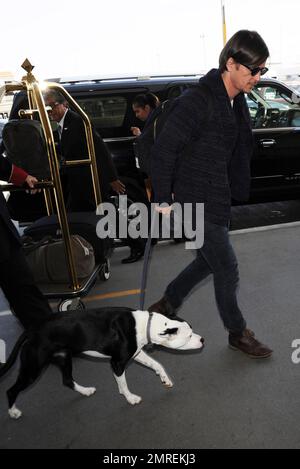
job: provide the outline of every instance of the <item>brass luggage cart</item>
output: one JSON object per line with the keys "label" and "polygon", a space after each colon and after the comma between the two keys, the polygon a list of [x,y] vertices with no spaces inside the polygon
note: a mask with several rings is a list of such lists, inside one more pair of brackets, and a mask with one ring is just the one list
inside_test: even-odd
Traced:
{"label": "brass luggage cart", "polygon": [[[108,259],[105,264],[97,265],[91,275],[80,284],[76,270],[66,210],[60,176],[60,166],[48,113],[42,95],[44,88],[57,90],[61,93],[72,108],[82,117],[85,128],[88,152],[88,158],[81,160],[66,161],[65,166],[81,166],[86,165],[90,167],[95,200],[97,209],[96,213],[100,215],[102,202],[98,174],[92,130],[89,118],[76,102],[62,86],[53,82],[44,82],[40,84],[32,73],[33,67],[27,58],[21,67],[27,72],[19,83],[9,83],[4,85],[4,91],[2,95],[15,91],[25,91],[28,97],[29,109],[19,111],[19,116],[33,119],[34,115],[38,115],[41,123],[45,138],[50,171],[50,178],[37,184],[36,188],[43,189],[48,216],[56,212],[61,231],[66,254],[66,259],[70,283],[65,289],[58,288],[55,292],[42,288],[43,294],[50,299],[59,299],[58,311],[62,311],[70,309],[84,309],[84,305],[80,298],[87,295],[96,281],[99,274],[103,280],[108,280],[110,273]],[[26,190],[12,184],[0,185],[1,192],[7,191]]]}

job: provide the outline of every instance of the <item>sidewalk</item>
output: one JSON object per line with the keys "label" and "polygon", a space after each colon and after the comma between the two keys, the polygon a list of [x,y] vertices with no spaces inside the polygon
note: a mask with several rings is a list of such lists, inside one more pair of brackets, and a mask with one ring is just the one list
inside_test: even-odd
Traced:
{"label": "sidewalk", "polygon": [[[207,279],[186,301],[180,313],[207,342],[203,353],[176,352],[155,348],[150,354],[163,364],[175,384],[172,389],[165,389],[152,371],[132,362],[127,371],[128,389],[144,398],[139,406],[131,407],[119,393],[108,361],[74,359],[74,377],[79,384],[98,387],[96,394],[88,399],[62,386],[60,372],[51,365],[39,381],[27,392],[19,396],[18,404],[24,415],[18,422],[8,418],[5,391],[15,381],[17,366],[0,383],[0,448],[166,448],[170,449],[211,448],[300,448],[299,416],[300,402],[300,365],[293,364],[291,357],[293,351],[292,342],[300,337],[300,227],[292,226],[273,230],[232,234],[232,241],[239,261],[240,273],[239,303],[251,329],[255,331],[258,338],[274,348],[274,356],[269,360],[253,360],[227,347],[227,335],[217,314],[211,277]],[[192,253],[184,250],[184,245],[160,244],[154,250],[145,305],[151,304],[160,297],[166,285],[192,258]],[[123,248],[115,251],[112,261],[112,278],[106,283],[99,283],[91,293],[91,297],[117,291],[132,291],[139,288],[142,262],[127,266],[119,262],[127,253]],[[11,348],[20,330],[12,316],[0,316],[0,337],[7,339]],[[138,295],[87,301],[87,306],[118,305],[138,307]]]}

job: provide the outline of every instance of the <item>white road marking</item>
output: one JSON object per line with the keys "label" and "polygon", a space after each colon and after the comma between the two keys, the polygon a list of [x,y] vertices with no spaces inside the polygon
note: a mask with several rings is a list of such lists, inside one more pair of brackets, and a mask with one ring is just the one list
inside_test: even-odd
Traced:
{"label": "white road marking", "polygon": [[300,222],[292,222],[290,223],[284,223],[280,224],[263,226],[259,227],[248,228],[246,229],[236,230],[230,231],[230,235],[244,234],[248,233],[257,232],[262,232],[272,230],[282,229],[287,228],[300,227]]}

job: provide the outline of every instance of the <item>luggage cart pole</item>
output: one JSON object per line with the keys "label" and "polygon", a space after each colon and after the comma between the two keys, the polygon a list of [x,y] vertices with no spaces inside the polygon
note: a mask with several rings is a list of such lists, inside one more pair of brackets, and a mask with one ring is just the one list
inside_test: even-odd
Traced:
{"label": "luggage cart pole", "polygon": [[59,165],[57,156],[51,127],[49,119],[41,92],[40,87],[35,78],[29,70],[26,77],[24,78],[27,85],[27,89],[33,93],[39,113],[42,125],[44,130],[47,147],[51,177],[54,182],[54,195],[56,203],[58,217],[62,230],[62,234],[65,245],[66,253],[66,259],[72,285],[72,289],[75,291],[79,290],[80,288],[75,267],[73,252],[71,244],[71,238],[68,224],[66,211],[61,183],[59,171]]}
{"label": "luggage cart pole", "polygon": [[38,85],[34,82],[35,94],[37,101],[37,106],[40,112],[40,116],[43,127],[45,131],[46,140],[49,160],[52,159],[52,164],[49,169],[53,171],[51,175],[54,182],[54,195],[56,203],[59,222],[62,229],[62,234],[65,245],[67,256],[67,263],[73,290],[76,291],[80,289],[76,271],[74,258],[71,243],[71,239],[67,217],[59,171],[60,171],[59,164],[57,156],[51,127],[48,115],[46,111],[44,102]]}
{"label": "luggage cart pole", "polygon": [[90,166],[94,193],[97,210],[97,214],[103,214],[101,205],[102,201],[101,190],[100,190],[98,169],[94,145],[93,135],[90,120],[86,114],[77,103],[66,91],[62,86],[56,83],[50,82],[45,83],[48,89],[53,89],[60,92],[64,96],[68,102],[77,113],[82,117],[85,128],[87,144],[89,158],[82,160],[66,161],[66,166],[70,166],[83,164],[85,165],[89,164]]}

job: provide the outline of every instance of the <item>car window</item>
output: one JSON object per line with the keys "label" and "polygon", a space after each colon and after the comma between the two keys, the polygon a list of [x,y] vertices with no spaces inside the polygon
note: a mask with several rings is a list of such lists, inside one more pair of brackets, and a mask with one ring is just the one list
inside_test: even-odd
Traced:
{"label": "car window", "polygon": [[249,108],[250,115],[251,121],[253,128],[255,125],[255,121],[258,109],[258,103],[256,97],[251,93],[250,95],[246,94],[245,96],[248,108]]}
{"label": "car window", "polygon": [[120,127],[123,125],[127,107],[127,102],[125,97],[119,96],[103,96],[95,97],[91,98],[83,97],[78,97],[77,100],[78,103],[87,114],[97,129],[106,129]]}
{"label": "car window", "polygon": [[0,87],[0,119],[7,119],[8,117],[12,106],[13,100],[14,95],[13,92],[8,92],[8,93],[4,95],[2,93],[4,92],[5,94],[4,88],[5,87]]}
{"label": "car window", "polygon": [[113,91],[104,94],[101,90],[101,94],[78,95],[74,94],[73,97],[91,119],[92,123],[103,138],[113,138],[132,137],[131,126],[137,126],[142,127],[142,122],[136,118],[132,108],[132,102],[134,97],[138,94],[148,92],[148,89],[142,87],[123,90],[119,92]]}
{"label": "car window", "polygon": [[250,94],[246,95],[246,99],[251,117],[252,127],[256,129],[273,128],[296,127],[300,125],[300,109],[299,104],[293,102],[291,95],[288,91],[279,86],[259,84],[252,90]]}
{"label": "car window", "polygon": [[180,96],[187,87],[187,85],[176,85],[178,86],[173,86],[168,89],[167,95],[167,99],[172,99],[177,97]]}
{"label": "car window", "polygon": [[4,126],[7,122],[7,119],[4,119],[0,118],[0,145],[2,141],[2,134]]}

